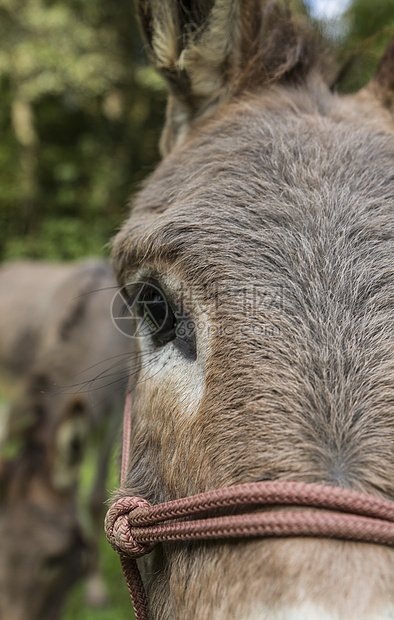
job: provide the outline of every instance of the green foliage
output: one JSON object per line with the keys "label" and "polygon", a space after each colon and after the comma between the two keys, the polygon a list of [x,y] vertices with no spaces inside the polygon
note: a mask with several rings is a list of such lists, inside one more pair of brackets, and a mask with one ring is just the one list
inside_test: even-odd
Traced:
{"label": "green foliage", "polygon": [[22,256],[28,256],[34,258],[44,257],[49,260],[55,261],[76,259],[84,255],[96,255],[105,252],[104,240],[109,238],[111,234],[110,227],[105,225],[102,219],[90,223],[86,220],[71,217],[55,218],[49,217],[42,222],[39,235],[30,235],[26,238],[20,237],[11,238],[7,245],[7,258],[16,259]]}
{"label": "green foliage", "polygon": [[386,0],[376,0],[372,2],[368,0],[353,0],[343,19],[343,26],[342,43],[339,58],[340,63],[347,68],[339,89],[344,92],[355,92],[364,86],[373,76],[388,44],[390,39],[394,34],[394,3]]}
{"label": "green foliage", "polygon": [[84,599],[84,593],[83,584],[79,583],[71,593],[67,601],[61,620],[134,620],[133,610],[131,601],[121,569],[118,555],[112,549],[106,540],[103,535],[101,543],[105,582],[108,589],[109,601],[108,606],[101,609],[96,609],[86,606]]}
{"label": "green foliage", "polygon": [[162,123],[165,94],[163,84],[146,62],[142,43],[137,33],[132,4],[127,0],[109,3],[104,0],[73,1],[55,0],[0,0],[0,98],[0,133],[0,261],[23,256],[66,260],[89,254],[106,254],[106,244],[126,216],[126,204],[130,194],[158,158],[157,145]]}

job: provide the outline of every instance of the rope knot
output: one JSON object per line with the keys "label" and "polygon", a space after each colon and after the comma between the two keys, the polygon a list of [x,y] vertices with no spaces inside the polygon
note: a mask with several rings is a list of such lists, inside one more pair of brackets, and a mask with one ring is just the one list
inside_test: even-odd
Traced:
{"label": "rope knot", "polygon": [[129,513],[137,509],[143,509],[150,508],[151,504],[147,501],[141,498],[135,497],[126,497],[120,499],[113,504],[108,511],[105,520],[105,531],[107,539],[113,549],[118,553],[136,559],[150,552],[156,544],[149,542],[140,542],[135,539],[135,532],[129,521]]}

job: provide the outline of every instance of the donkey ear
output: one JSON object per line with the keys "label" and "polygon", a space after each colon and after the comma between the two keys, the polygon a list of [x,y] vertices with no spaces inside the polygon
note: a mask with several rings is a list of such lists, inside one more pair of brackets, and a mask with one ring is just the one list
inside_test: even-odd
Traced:
{"label": "donkey ear", "polygon": [[372,81],[371,85],[374,90],[385,107],[386,107],[391,111],[394,117],[394,36],[393,36],[388,46],[384,55],[381,60],[375,77]]}
{"label": "donkey ear", "polygon": [[236,46],[239,0],[136,0],[137,9],[141,26],[153,64],[170,86],[170,95],[167,119],[167,127],[162,139],[162,151],[166,153],[183,138],[190,123],[197,117],[203,115],[225,97],[228,78],[227,74],[233,64]]}
{"label": "donkey ear", "polygon": [[170,86],[166,126],[162,137],[161,148],[163,154],[182,141],[191,123],[197,118],[208,114],[231,93],[238,94],[246,88],[254,90],[263,84],[280,81],[286,78],[302,80],[318,60],[314,38],[304,24],[292,18],[286,6],[282,9],[278,3],[259,0],[136,0],[139,18],[153,64]]}

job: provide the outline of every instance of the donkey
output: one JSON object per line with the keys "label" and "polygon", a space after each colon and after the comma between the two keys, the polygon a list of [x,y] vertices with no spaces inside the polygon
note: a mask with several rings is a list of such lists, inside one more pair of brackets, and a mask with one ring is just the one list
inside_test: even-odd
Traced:
{"label": "donkey", "polygon": [[[394,39],[382,59],[375,78],[357,94],[342,97],[330,89],[330,65],[310,27],[280,4],[258,0],[137,0],[137,7],[150,58],[169,85],[167,119],[161,142],[163,159],[134,202],[131,215],[113,242],[113,263],[119,282],[145,329],[138,345],[143,380],[133,373],[128,390],[132,394],[131,439],[127,473],[117,497],[137,496],[154,504],[236,484],[258,481],[292,481],[342,487],[394,501]],[[147,595],[150,618],[157,620],[228,619],[267,620],[375,620],[394,617],[394,552],[374,544],[297,537],[226,542],[163,543],[138,561]]]}
{"label": "donkey", "polygon": [[[102,260],[84,263],[59,265],[33,262],[7,264],[0,269],[0,371],[4,393],[8,395],[8,411],[2,410],[3,434],[0,459],[0,533],[1,537],[0,572],[0,616],[2,620],[51,620],[57,617],[69,588],[83,573],[87,575],[87,602],[98,605],[104,603],[105,595],[98,565],[98,542],[107,492],[108,463],[118,434],[122,401],[129,369],[130,339],[116,329],[110,317],[111,302],[117,289],[110,269]],[[89,447],[97,451],[97,461],[91,495],[83,517],[77,497],[81,463]]]}

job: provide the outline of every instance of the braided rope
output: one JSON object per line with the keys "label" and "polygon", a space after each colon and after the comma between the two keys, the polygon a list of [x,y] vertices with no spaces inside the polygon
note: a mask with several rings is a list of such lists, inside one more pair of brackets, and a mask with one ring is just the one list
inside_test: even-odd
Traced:
{"label": "braided rope", "polygon": [[[269,512],[235,515],[224,517],[205,519],[195,521],[135,528],[130,536],[136,545],[148,545],[142,553],[148,553],[148,546],[161,542],[172,541],[183,541],[256,537],[283,537],[288,536],[325,537],[356,541],[361,541],[394,546],[394,523],[352,515],[338,513],[290,512],[276,511]],[[132,551],[130,557],[136,557]]]}
{"label": "braided rope", "polygon": [[[364,493],[322,485],[275,481],[243,484],[211,491],[194,496],[153,506],[144,499],[135,497],[124,497],[113,504],[107,513],[105,526],[107,537],[111,545],[121,556],[123,569],[132,599],[137,619],[144,620],[148,618],[146,601],[142,583],[136,563],[136,559],[148,553],[160,542],[260,537],[285,537],[294,536],[331,538],[379,544],[394,547],[394,503]],[[282,510],[256,512],[257,508],[263,509],[277,505],[316,508],[320,511],[294,511]],[[235,507],[245,510],[253,508],[254,512],[208,516],[211,512]],[[199,517],[192,520],[174,522],[174,518]]]}
{"label": "braided rope", "polygon": [[123,484],[124,480],[126,476],[129,456],[130,451],[131,429],[131,418],[132,396],[130,391],[127,395],[126,400],[123,421],[123,444],[122,451],[121,474],[121,483]]}
{"label": "braided rope", "polygon": [[149,620],[148,616],[146,595],[136,560],[121,555],[120,558],[123,572],[127,585],[137,620]]}
{"label": "braided rope", "polygon": [[340,510],[365,516],[383,519],[394,522],[394,503],[371,495],[342,488],[316,484],[299,483],[283,481],[279,482],[266,482],[240,484],[168,502],[154,506],[146,502],[132,508],[132,521],[135,526],[154,523],[201,514],[206,511],[242,506],[296,505]]}

